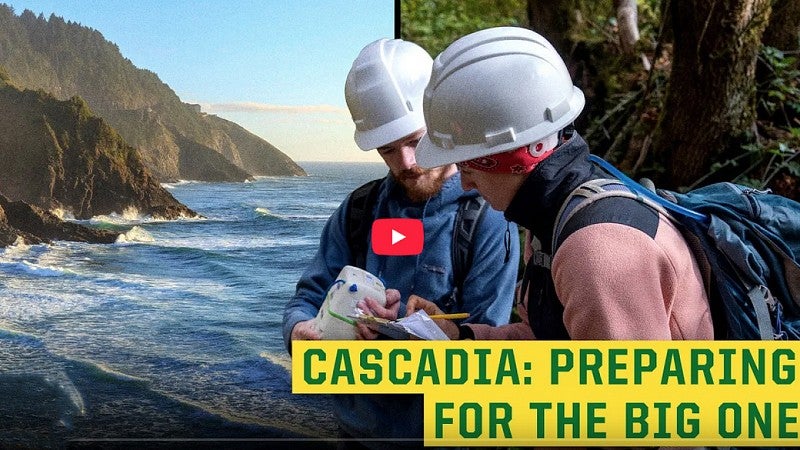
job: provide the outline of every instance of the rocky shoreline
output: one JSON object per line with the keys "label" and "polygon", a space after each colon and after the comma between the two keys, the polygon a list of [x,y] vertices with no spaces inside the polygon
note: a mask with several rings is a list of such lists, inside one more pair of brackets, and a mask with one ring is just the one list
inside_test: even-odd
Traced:
{"label": "rocky shoreline", "polygon": [[18,243],[20,239],[26,244],[33,244],[48,243],[55,240],[61,240],[94,243],[113,243],[117,240],[119,233],[106,230],[95,229],[62,220],[53,214],[40,208],[23,201],[11,201],[0,194],[0,248]]}

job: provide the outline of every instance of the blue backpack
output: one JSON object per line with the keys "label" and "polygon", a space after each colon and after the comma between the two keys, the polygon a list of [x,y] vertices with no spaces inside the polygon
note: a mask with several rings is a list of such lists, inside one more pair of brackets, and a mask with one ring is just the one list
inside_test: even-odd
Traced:
{"label": "blue backpack", "polygon": [[590,159],[615,178],[589,181],[574,191],[563,208],[554,231],[553,242],[557,242],[558,233],[575,212],[595,200],[607,196],[632,197],[670,216],[679,224],[700,265],[705,270],[716,339],[800,339],[800,218],[800,203],[781,196],[730,183],[717,183],[682,194],[670,191],[649,189],[631,179],[599,157],[591,154]]}

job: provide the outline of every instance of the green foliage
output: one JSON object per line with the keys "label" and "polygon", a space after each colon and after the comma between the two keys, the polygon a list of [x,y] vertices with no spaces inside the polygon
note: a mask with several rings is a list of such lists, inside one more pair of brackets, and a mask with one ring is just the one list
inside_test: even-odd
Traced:
{"label": "green foliage", "polygon": [[766,135],[760,139],[750,136],[747,144],[741,146],[741,152],[726,160],[712,165],[708,174],[701,178],[696,185],[719,173],[732,174],[733,181],[760,189],[767,188],[776,176],[782,173],[795,178],[800,178],[800,103],[800,71],[797,58],[772,47],[762,46],[759,56],[759,61],[765,73],[757,88],[756,99],[759,111],[759,122]]}
{"label": "green foliage", "polygon": [[[588,0],[576,0],[574,16],[570,22],[570,37],[573,42],[590,46],[601,45],[607,45],[613,47],[616,51],[608,53],[619,54],[616,13],[611,0],[592,1]],[[660,0],[638,0],[638,6],[637,10],[640,39],[639,45],[643,51],[652,51],[655,47],[658,37],[661,17],[660,10]]]}
{"label": "green foliage", "polygon": [[[662,20],[662,6],[671,2],[660,0],[638,0],[638,21],[640,36],[635,57],[623,56],[618,41],[616,18],[612,0],[561,0],[551,6],[569,14],[568,36],[573,46],[572,54],[564,55],[573,74],[574,82],[587,94],[587,106],[578,125],[591,147],[622,167],[635,170],[637,176],[655,177],[664,185],[670,182],[662,178],[668,156],[648,151],[664,105],[672,63],[670,22]],[[731,149],[693,187],[708,181],[731,180],[759,188],[765,188],[782,173],[800,179],[800,57],[765,46],[758,57],[769,74],[760,79],[756,97],[760,135],[744,136],[741,148]],[[418,43],[436,55],[457,38],[482,28],[500,25],[527,25],[527,1],[455,0],[402,0],[401,5],[401,32],[403,37]],[[642,54],[653,67],[648,72],[642,65]]]}
{"label": "green foliage", "polygon": [[441,52],[451,43],[462,36],[481,29],[496,26],[523,26],[527,25],[526,0],[402,0],[401,5],[401,37],[419,44],[434,56]]}
{"label": "green foliage", "polygon": [[800,68],[798,68],[798,60],[796,56],[789,56],[774,47],[763,46],[760,53],[759,59],[767,69],[769,74],[766,78],[758,87],[758,104],[771,116],[778,114],[787,124],[791,123],[790,117],[800,117]]}
{"label": "green foliage", "polygon": [[759,189],[768,188],[771,181],[780,173],[784,171],[792,177],[800,178],[800,163],[797,159],[799,154],[797,145],[800,141],[800,128],[794,128],[794,149],[788,142],[775,141],[747,144],[742,146],[743,153],[726,161],[713,164],[708,175],[699,180],[697,184],[701,183],[707,178],[721,171],[736,171],[739,173],[731,181]]}

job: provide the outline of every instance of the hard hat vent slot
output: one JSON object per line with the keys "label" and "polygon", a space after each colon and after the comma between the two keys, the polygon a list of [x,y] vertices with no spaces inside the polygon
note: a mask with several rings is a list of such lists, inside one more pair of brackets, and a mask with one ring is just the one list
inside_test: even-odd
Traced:
{"label": "hard hat vent slot", "polygon": [[545,113],[545,119],[551,122],[555,122],[570,111],[570,107],[569,98],[564,98],[561,102],[554,106],[546,108]]}
{"label": "hard hat vent slot", "polygon": [[509,128],[499,132],[486,134],[485,139],[486,143],[490,146],[494,146],[514,142],[516,138],[515,132],[513,128]]}
{"label": "hard hat vent slot", "polygon": [[431,138],[436,140],[439,146],[445,149],[451,150],[455,148],[455,145],[453,141],[452,135],[433,131],[431,135]]}

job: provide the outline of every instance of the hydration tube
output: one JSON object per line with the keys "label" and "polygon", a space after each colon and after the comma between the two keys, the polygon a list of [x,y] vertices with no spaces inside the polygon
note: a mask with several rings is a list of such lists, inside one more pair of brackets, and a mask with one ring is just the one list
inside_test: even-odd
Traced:
{"label": "hydration tube", "polygon": [[658,204],[668,210],[682,216],[687,217],[705,224],[709,223],[710,219],[707,215],[679,205],[664,198],[646,188],[629,177],[605,160],[595,155],[589,154],[589,160],[598,165],[618,179],[628,188],[640,195]]}

